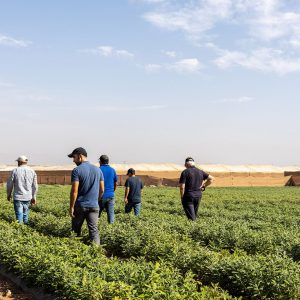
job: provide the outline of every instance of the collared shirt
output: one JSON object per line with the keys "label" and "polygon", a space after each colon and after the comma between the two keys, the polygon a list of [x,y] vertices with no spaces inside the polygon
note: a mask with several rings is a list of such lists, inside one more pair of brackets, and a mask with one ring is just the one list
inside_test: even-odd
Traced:
{"label": "collared shirt", "polygon": [[101,165],[101,167],[100,168],[104,176],[104,183],[105,187],[103,197],[102,195],[102,199],[113,198],[114,196],[114,186],[118,179],[115,169],[110,166],[107,164],[105,165]]}
{"label": "collared shirt", "polygon": [[7,194],[9,195],[13,190],[13,199],[21,201],[28,201],[32,199],[36,199],[36,195],[38,190],[37,177],[35,171],[26,165],[22,165],[12,170],[7,181]]}
{"label": "collared shirt", "polygon": [[80,165],[73,169],[71,177],[71,182],[79,182],[78,195],[75,204],[77,206],[88,208],[99,208],[98,202],[100,182],[104,180],[102,171],[97,167],[93,165],[87,161],[83,161]]}

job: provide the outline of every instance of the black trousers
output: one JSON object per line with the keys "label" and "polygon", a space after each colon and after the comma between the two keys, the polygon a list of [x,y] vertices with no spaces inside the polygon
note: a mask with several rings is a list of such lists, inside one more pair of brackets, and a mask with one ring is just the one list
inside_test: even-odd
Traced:
{"label": "black trousers", "polygon": [[201,196],[199,197],[194,197],[184,196],[182,199],[182,205],[184,209],[186,215],[188,219],[195,221],[197,217],[198,209],[200,204]]}

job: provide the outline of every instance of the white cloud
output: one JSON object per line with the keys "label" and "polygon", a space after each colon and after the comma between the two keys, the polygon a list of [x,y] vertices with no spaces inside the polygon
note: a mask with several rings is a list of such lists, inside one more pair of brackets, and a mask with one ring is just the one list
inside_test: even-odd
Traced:
{"label": "white cloud", "polygon": [[135,108],[138,110],[158,110],[163,109],[167,107],[166,105],[147,105],[149,106],[143,106]]}
{"label": "white cloud", "polygon": [[212,102],[216,103],[245,103],[250,102],[254,100],[252,97],[244,96],[240,96],[242,97],[232,98],[225,98],[215,101]]}
{"label": "white cloud", "polygon": [[162,50],[161,52],[165,55],[169,57],[170,58],[176,58],[177,57],[177,53],[174,51],[168,51]]}
{"label": "white cloud", "polygon": [[298,38],[291,38],[289,42],[292,47],[300,49],[300,37]]}
{"label": "white cloud", "polygon": [[187,59],[183,59],[176,62],[175,63],[168,66],[169,69],[174,70],[181,73],[186,73],[184,72],[191,73],[198,72],[203,66],[199,61],[197,58],[189,58]]}
{"label": "white cloud", "polygon": [[33,42],[22,40],[18,40],[9,36],[0,34],[0,45],[14,47],[18,47],[22,48],[27,47]]}
{"label": "white cloud", "polygon": [[[299,71],[300,51],[300,2],[297,0],[284,1],[280,0],[197,0],[193,1],[171,2],[167,5],[157,4],[154,9],[145,13],[143,18],[155,26],[166,30],[175,31],[181,31],[195,44],[203,43],[204,41],[210,45],[212,49],[219,48],[213,44],[220,44],[224,42],[223,28],[232,29],[236,34],[229,35],[226,31],[226,43],[232,46],[234,50],[225,50],[221,55],[216,51],[218,55],[215,62],[219,67],[226,68],[236,65],[251,70],[270,72],[278,74],[284,74]],[[251,41],[247,47],[244,41]]]}
{"label": "white cloud", "polygon": [[168,106],[164,105],[160,105],[154,104],[155,105],[139,106],[131,106],[133,107],[126,106],[126,107],[119,105],[121,106],[102,106],[92,107],[92,109],[95,109],[100,112],[121,112],[140,111],[144,111],[159,110],[164,109]]}
{"label": "white cloud", "polygon": [[221,55],[214,61],[217,66],[223,69],[226,69],[235,66],[240,66],[250,70],[253,70],[267,72],[272,72],[281,75],[294,72],[300,72],[300,57],[285,57],[283,51],[275,49],[267,48],[259,48],[247,53],[236,51],[223,50]]}
{"label": "white cloud", "polygon": [[162,65],[158,64],[149,64],[145,65],[145,70],[148,72],[158,72],[162,67]]}
{"label": "white cloud", "polygon": [[172,71],[174,71],[178,73],[195,73],[200,71],[203,67],[203,66],[197,58],[185,58],[187,59],[182,59],[169,64],[149,64],[145,65],[145,70],[148,72],[157,72],[161,70]]}
{"label": "white cloud", "polygon": [[300,31],[300,20],[299,3],[298,6],[298,12],[291,9],[284,5],[284,2],[277,0],[267,0],[261,1],[255,0],[253,8],[253,15],[246,21],[250,26],[250,33],[258,39],[267,41],[280,39],[285,38],[290,36],[299,37]]}
{"label": "white cloud", "polygon": [[100,46],[96,49],[93,49],[96,51],[96,55],[97,53],[103,56],[112,56],[113,54],[113,47],[109,46]]}
{"label": "white cloud", "polygon": [[[156,26],[169,30],[182,30],[188,34],[200,37],[206,32],[214,28],[220,23],[235,24],[239,24],[248,26],[248,34],[254,35],[257,39],[270,40],[280,38],[288,35],[299,36],[300,32],[300,9],[299,4],[296,0],[286,1],[285,5],[283,1],[277,0],[199,0],[197,1],[187,1],[180,5],[158,6],[157,10],[144,14],[144,19]],[[297,9],[293,9],[288,6],[288,2],[295,2]]]}
{"label": "white cloud", "polygon": [[207,0],[205,1],[196,1],[197,4],[191,6],[190,2],[184,2],[186,3],[183,7],[179,7],[169,8],[165,11],[151,12],[144,14],[144,19],[156,26],[170,30],[181,30],[188,33],[193,35],[202,33],[212,28],[217,21],[228,18],[231,14],[231,9],[232,4],[230,0]]}
{"label": "white cloud", "polygon": [[161,3],[165,3],[169,1],[167,0],[132,0],[132,2],[145,3],[154,4]]}
{"label": "white cloud", "polygon": [[115,49],[114,47],[110,46],[97,46],[99,47],[89,49],[85,49],[79,50],[79,52],[84,53],[95,55],[98,55],[106,57],[116,57],[133,58],[134,56],[134,54],[126,50],[122,49]]}
{"label": "white cloud", "polygon": [[129,52],[130,51],[124,50],[117,50],[115,51],[116,55],[116,56],[123,57],[127,57],[129,58],[134,57],[134,54]]}

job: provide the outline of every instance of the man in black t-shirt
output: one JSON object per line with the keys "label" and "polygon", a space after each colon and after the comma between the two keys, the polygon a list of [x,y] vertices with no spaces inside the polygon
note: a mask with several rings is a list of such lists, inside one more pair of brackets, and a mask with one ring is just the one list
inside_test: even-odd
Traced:
{"label": "man in black t-shirt", "polygon": [[139,177],[135,176],[135,170],[132,168],[130,168],[127,173],[128,177],[125,183],[125,195],[124,199],[125,205],[125,213],[130,213],[132,209],[133,207],[135,216],[139,216],[140,215],[141,205],[141,193],[144,186],[143,183]]}
{"label": "man in black t-shirt", "polygon": [[185,212],[188,219],[195,221],[197,216],[199,206],[202,194],[202,193],[208,185],[210,185],[214,178],[210,175],[203,171],[195,167],[195,163],[192,157],[188,157],[185,161],[185,166],[186,168],[181,174],[179,182],[180,184],[180,191],[182,203]]}

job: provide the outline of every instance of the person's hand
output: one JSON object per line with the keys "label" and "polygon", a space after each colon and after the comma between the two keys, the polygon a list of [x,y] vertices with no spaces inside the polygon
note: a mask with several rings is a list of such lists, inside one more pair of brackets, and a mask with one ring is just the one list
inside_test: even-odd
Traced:
{"label": "person's hand", "polygon": [[125,204],[128,204],[128,200],[129,199],[125,198],[124,199]]}
{"label": "person's hand", "polygon": [[204,184],[202,187],[201,185],[201,191],[205,191],[206,188]]}
{"label": "person's hand", "polygon": [[11,195],[8,195],[7,198],[8,201],[11,201]]}
{"label": "person's hand", "polygon": [[32,198],[31,201],[31,205],[36,205],[36,199]]}
{"label": "person's hand", "polygon": [[75,217],[74,212],[74,207],[71,207],[69,210],[69,214],[71,218],[74,218]]}

